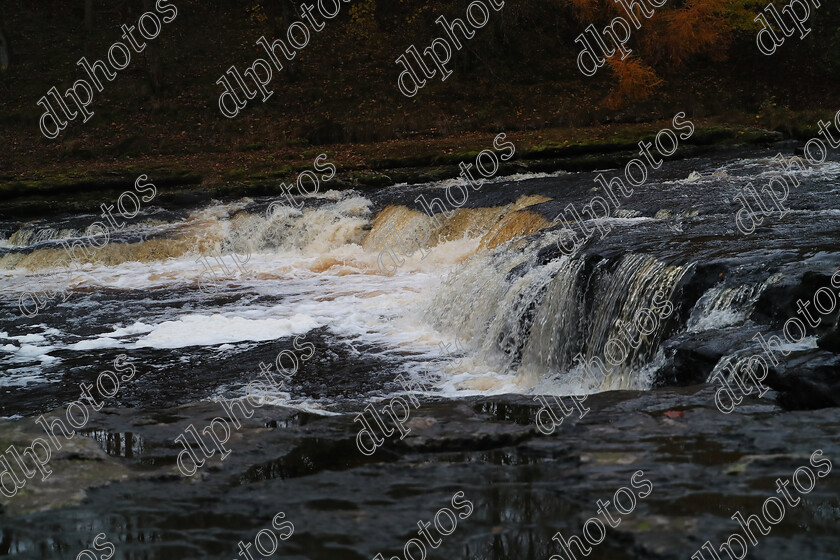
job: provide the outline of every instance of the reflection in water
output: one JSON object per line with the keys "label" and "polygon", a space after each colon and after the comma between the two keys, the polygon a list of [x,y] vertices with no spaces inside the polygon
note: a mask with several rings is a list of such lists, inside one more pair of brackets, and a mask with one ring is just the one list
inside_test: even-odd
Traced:
{"label": "reflection in water", "polygon": [[[249,518],[233,515],[192,514],[187,516],[177,511],[174,515],[166,515],[159,512],[148,515],[129,515],[115,514],[101,516],[75,508],[68,508],[65,518],[56,522],[41,517],[34,523],[25,521],[13,527],[4,526],[0,535],[0,555],[25,558],[75,558],[82,550],[90,549],[95,535],[105,533],[116,548],[115,560],[148,560],[152,558],[163,560],[180,560],[197,557],[195,544],[184,538],[183,531],[219,527],[235,530],[249,526]],[[217,554],[226,553],[230,546],[227,538],[216,539],[210,538],[205,544],[209,550]]]}
{"label": "reflection in water", "polygon": [[246,484],[265,480],[294,478],[311,475],[324,470],[339,471],[349,470],[365,464],[395,459],[395,455],[391,452],[385,451],[377,454],[375,459],[371,456],[365,456],[359,453],[354,441],[350,440],[331,441],[320,438],[305,438],[301,444],[284,456],[276,460],[251,466],[241,477],[240,484]]}
{"label": "reflection in water", "polygon": [[3,529],[0,535],[0,555],[9,555],[11,551],[12,543],[12,535],[11,530]]}
{"label": "reflection in water", "polygon": [[79,433],[83,436],[90,438],[98,442],[102,448],[109,456],[125,458],[140,458],[144,453],[145,449],[143,441],[139,436],[135,436],[132,432],[115,433],[104,430],[86,430]]}
{"label": "reflection in water", "polygon": [[511,422],[522,425],[532,425],[535,421],[535,415],[538,408],[528,405],[522,405],[488,401],[479,403],[473,406],[473,410],[477,412],[491,415],[497,421],[504,421]]}

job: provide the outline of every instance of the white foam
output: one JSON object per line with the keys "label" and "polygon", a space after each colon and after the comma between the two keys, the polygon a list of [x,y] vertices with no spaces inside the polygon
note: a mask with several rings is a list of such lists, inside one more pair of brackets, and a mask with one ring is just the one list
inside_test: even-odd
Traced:
{"label": "white foam", "polygon": [[740,309],[720,309],[709,311],[703,315],[693,324],[689,325],[688,332],[700,332],[713,329],[720,329],[738,324],[744,322],[752,310],[751,308],[746,310]]}
{"label": "white foam", "polygon": [[120,342],[112,338],[103,337],[95,339],[84,340],[68,346],[68,350],[85,350],[109,348],[113,348],[121,346]]}
{"label": "white foam", "polygon": [[30,384],[47,381],[43,376],[39,367],[35,366],[27,366],[29,367],[11,368],[6,370],[0,378],[0,387],[23,387]]}
{"label": "white foam", "polygon": [[40,357],[55,349],[57,347],[51,346],[38,346],[27,344],[23,344],[17,351],[18,356],[23,357]]}
{"label": "white foam", "polygon": [[110,333],[101,334],[102,337],[111,338],[117,338],[137,334],[144,334],[150,332],[154,329],[154,326],[145,324],[140,322],[135,322],[134,324],[127,327],[118,328]]}
{"label": "white foam", "polygon": [[9,338],[15,339],[22,343],[41,342],[46,340],[44,336],[40,334],[26,334],[28,335],[16,336],[7,337]]}
{"label": "white foam", "polygon": [[206,346],[245,341],[265,341],[278,339],[304,333],[322,325],[311,316],[296,314],[288,318],[272,319],[249,319],[241,317],[228,317],[220,314],[208,315],[191,314],[174,321],[166,321],[154,326],[153,330],[136,342],[132,347],[137,348],[149,348],[168,349],[192,346]]}
{"label": "white foam", "polygon": [[54,346],[38,346],[30,344],[22,344],[20,347],[12,344],[0,345],[0,350],[10,354],[4,357],[6,363],[30,363],[40,361],[43,365],[54,362],[59,359],[48,354],[57,348]]}

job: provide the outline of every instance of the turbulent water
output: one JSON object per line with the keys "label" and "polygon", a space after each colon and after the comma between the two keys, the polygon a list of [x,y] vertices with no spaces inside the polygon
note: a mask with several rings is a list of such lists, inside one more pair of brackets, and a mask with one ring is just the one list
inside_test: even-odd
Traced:
{"label": "turbulent water", "polygon": [[[398,231],[410,246],[423,232],[415,218],[424,216],[413,200],[420,195],[442,197],[447,183],[396,186],[373,194],[329,191],[304,200],[301,210],[267,208],[273,199],[243,199],[173,212],[151,207],[73,273],[66,302],[54,298],[33,318],[21,316],[18,296],[28,291],[60,288],[67,275],[48,274],[49,265],[67,256],[59,243],[79,237],[98,216],[69,216],[20,224],[7,222],[0,261],[3,318],[0,322],[1,414],[9,416],[66,404],[65,379],[93,376],[120,352],[135,356],[145,377],[117,398],[127,404],[188,402],[221,393],[236,395],[257,368],[261,348],[272,341],[306,333],[319,339],[319,354],[340,369],[327,373],[337,379],[307,380],[287,393],[267,395],[277,402],[328,414],[337,404],[358,403],[396,391],[395,375],[433,373],[435,393],[447,397],[508,393],[588,393],[612,389],[648,389],[673,379],[674,348],[688,340],[718,338],[723,346],[721,360],[744,347],[738,332],[757,332],[767,327],[755,305],[770,286],[798,281],[806,272],[831,273],[840,263],[836,202],[840,164],[833,160],[798,173],[802,185],[790,194],[787,217],[769,216],[758,232],[747,237],[735,228],[736,194],[749,180],[759,185],[773,174],[771,159],[744,154],[727,160],[693,159],[670,165],[623,202],[604,240],[598,235],[576,254],[563,255],[556,246],[560,228],[553,218],[570,202],[581,206],[597,192],[590,173],[509,177],[486,184],[450,217],[438,216],[424,252],[416,251],[390,276],[377,265],[383,232]],[[630,321],[640,309],[653,307],[654,293],[661,292],[676,310],[596,384],[584,376],[578,357],[605,359],[607,340],[621,336],[615,320]],[[236,273],[213,286],[215,293],[199,290],[200,257],[219,255]],[[712,371],[681,371],[681,381],[703,381]],[[232,267],[231,255],[251,253],[243,271]],[[350,364],[361,357],[370,367],[359,372]]]}
{"label": "turbulent water", "polygon": [[[778,173],[767,153],[740,149],[665,164],[604,220],[585,222],[595,236],[568,255],[557,244],[570,233],[555,218],[571,203],[579,209],[600,192],[591,172],[509,176],[486,183],[450,215],[426,216],[415,199],[444,197],[449,182],[396,186],[374,191],[327,191],[302,199],[300,209],[279,206],[273,197],[219,201],[177,210],[148,206],[106,245],[92,249],[69,274],[54,271],[68,257],[63,245],[80,240],[98,215],[60,215],[23,223],[7,216],[0,226],[0,438],[22,447],[41,431],[31,420],[78,399],[80,383],[92,383],[124,353],[138,371],[51,463],[57,471],[46,484],[34,478],[19,496],[0,507],[0,557],[74,557],[101,530],[118,545],[118,559],[236,557],[235,540],[249,540],[282,509],[296,525],[283,557],[367,559],[385,550],[400,550],[416,524],[460,489],[475,503],[475,514],[437,552],[440,558],[533,560],[554,555],[553,533],[576,534],[598,500],[627,483],[630,472],[639,467],[655,481],[656,492],[602,544],[602,557],[621,560],[688,558],[706,538],[721,541],[736,529],[733,511],[757,512],[775,477],[792,473],[818,447],[837,461],[836,416],[824,401],[838,368],[838,356],[817,346],[835,317],[785,350],[781,368],[795,374],[778,401],[748,399],[730,416],[716,409],[715,388],[735,363],[762,350],[753,335],[779,333],[800,299],[809,299],[840,266],[840,163],[836,158],[795,173],[800,185],[789,193],[787,215],[769,214],[751,236],[736,228],[737,195],[750,181],[760,188]],[[189,423],[205,425],[221,411],[215,397],[236,398],[298,335],[314,345],[313,358],[280,390],[263,385],[262,408],[235,433],[230,457],[189,480],[177,474],[178,436]],[[760,546],[763,558],[837,558],[838,484],[828,477]],[[410,438],[386,441],[372,459],[359,453],[355,415],[367,405],[406,393],[398,377],[423,383],[422,406],[412,413]],[[585,395],[592,410],[584,418],[571,417],[550,437],[535,428],[536,395]],[[54,294],[35,315],[24,316],[28,293]],[[206,266],[212,266],[219,279],[209,284]]]}

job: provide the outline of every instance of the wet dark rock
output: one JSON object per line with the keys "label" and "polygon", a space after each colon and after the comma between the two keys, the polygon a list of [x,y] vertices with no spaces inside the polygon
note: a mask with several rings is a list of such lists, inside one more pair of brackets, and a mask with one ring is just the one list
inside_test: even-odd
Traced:
{"label": "wet dark rock", "polygon": [[[118,409],[91,417],[90,431],[71,442],[88,456],[97,456],[98,476],[81,480],[74,460],[58,458],[51,485],[32,480],[26,494],[5,502],[1,538],[6,551],[39,549],[47,534],[57,548],[75,553],[89,547],[89,532],[77,528],[92,523],[92,533],[105,532],[125,559],[235,558],[238,540],[250,541],[281,510],[296,530],[276,553],[283,558],[315,560],[399,555],[406,540],[416,535],[418,519],[427,521],[460,490],[475,508],[435,552],[438,558],[521,560],[549,557],[560,552],[551,538],[558,530],[566,537],[580,534],[585,520],[597,515],[597,499],[609,500],[640,469],[653,485],[653,491],[608,534],[596,552],[603,558],[676,560],[690,557],[707,538],[717,543],[740,528],[730,515],[759,513],[764,498],[775,495],[774,478],[789,477],[818,448],[835,461],[840,457],[839,418],[817,411],[784,412],[768,400],[749,399],[728,416],[715,410],[713,387],[701,386],[640,392],[608,392],[587,397],[585,417],[572,416],[547,437],[531,424],[539,405],[524,395],[426,402],[412,412],[405,440],[392,436],[369,458],[356,450],[354,413],[325,417],[282,408],[261,407],[235,431],[227,445],[232,453],[223,462],[214,456],[192,480],[180,476],[173,462],[180,448],[173,440],[191,423],[200,429],[219,413],[218,404],[199,403],[168,409]],[[828,560],[840,544],[836,531],[836,501],[840,478],[819,478],[813,491],[758,546],[755,553],[768,560],[788,559],[791,549],[809,550],[809,559]],[[23,441],[37,433],[28,419],[0,422],[0,439]],[[39,485],[72,488],[81,497],[47,502],[37,497]],[[126,453],[128,432],[133,452]]]}
{"label": "wet dark rock", "polygon": [[817,343],[818,347],[824,350],[835,353],[840,353],[840,321],[838,321],[830,331],[818,339]]}
{"label": "wet dark rock", "polygon": [[[822,288],[827,288],[836,293],[830,282],[831,275],[810,271],[803,273],[785,274],[784,280],[767,287],[760,297],[756,306],[756,317],[769,317],[781,328],[786,320],[792,317],[799,317],[797,301],[811,302],[816,292]],[[831,323],[824,320],[819,328],[823,329]],[[813,305],[810,306],[813,314]]]}
{"label": "wet dark rock", "polygon": [[778,402],[788,410],[808,410],[840,406],[840,354],[821,352],[807,352],[789,356],[768,374],[766,382],[771,388],[779,392]]}
{"label": "wet dark rock", "polygon": [[[491,422],[486,424],[477,424],[471,420],[473,414],[467,405],[463,404],[454,408],[448,407],[432,417],[427,417],[416,415],[412,418],[411,433],[397,444],[412,451],[432,452],[453,451],[476,451],[499,448],[515,445],[536,435],[537,429],[533,423],[528,425]],[[442,411],[446,416],[439,416]]]}
{"label": "wet dark rock", "polygon": [[714,367],[727,350],[729,345],[723,345],[720,340],[714,339],[704,342],[698,341],[698,337],[687,337],[682,339],[675,345],[665,347],[666,354],[672,358],[667,364],[657,372],[656,386],[668,385],[684,386],[705,382]]}

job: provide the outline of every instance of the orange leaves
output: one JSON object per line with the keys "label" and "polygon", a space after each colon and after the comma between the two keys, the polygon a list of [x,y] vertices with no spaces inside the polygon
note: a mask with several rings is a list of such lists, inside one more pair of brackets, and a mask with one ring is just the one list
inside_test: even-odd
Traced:
{"label": "orange leaves", "polygon": [[684,63],[693,55],[701,53],[715,55],[722,55],[729,29],[721,14],[727,5],[727,0],[688,0],[682,8],[669,10],[661,15],[645,42],[652,61],[678,66]]}
{"label": "orange leaves", "polygon": [[607,61],[612,71],[618,79],[618,85],[607,97],[604,102],[607,107],[614,109],[629,101],[639,101],[650,97],[654,89],[663,82],[650,67],[645,65],[637,58],[631,56],[621,61],[617,56]]}
{"label": "orange leaves", "polygon": [[[739,29],[738,23],[733,16],[734,7],[757,0],[686,0],[664,4],[660,7],[653,7],[648,0],[639,0],[640,4],[646,7],[647,11],[637,9],[635,13],[642,27],[633,29],[627,49],[632,48],[633,55],[622,61],[617,54],[607,59],[613,74],[617,79],[617,84],[604,101],[605,106],[614,109],[626,103],[644,100],[652,95],[654,89],[662,83],[661,75],[666,76],[678,72],[696,56],[703,55],[718,60],[725,58],[730,40]],[[592,23],[599,32],[604,24],[617,16],[626,20],[629,16],[619,0],[566,0],[579,24],[584,27]],[[608,40],[610,47],[615,46]]]}
{"label": "orange leaves", "polygon": [[590,0],[568,0],[569,2],[575,10],[579,20],[584,21],[591,21],[598,16],[600,10],[601,11],[603,2],[601,2]]}

